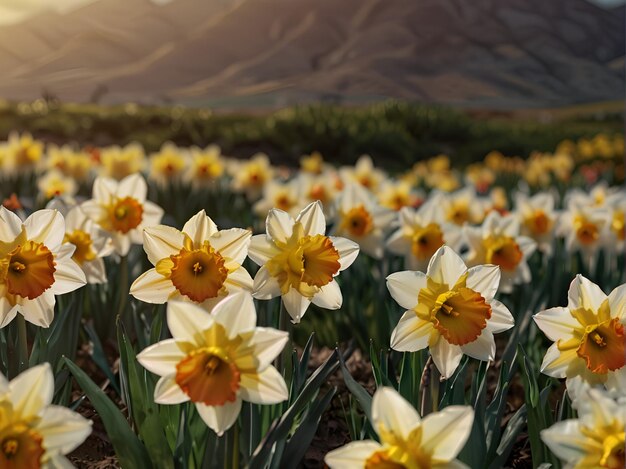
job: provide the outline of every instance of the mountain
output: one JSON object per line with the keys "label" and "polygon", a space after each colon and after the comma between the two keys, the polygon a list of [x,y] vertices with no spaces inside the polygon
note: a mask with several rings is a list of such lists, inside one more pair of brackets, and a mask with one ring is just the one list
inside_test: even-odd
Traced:
{"label": "mountain", "polygon": [[149,0],[98,0],[66,14],[42,14],[15,25],[0,27],[0,96],[12,99],[33,99],[45,93],[67,101],[104,101],[173,102],[190,105],[271,106],[318,99],[357,103],[387,97],[466,106],[508,108],[562,105],[624,98],[624,6],[608,10],[582,0],[347,0],[176,0],[161,6]]}

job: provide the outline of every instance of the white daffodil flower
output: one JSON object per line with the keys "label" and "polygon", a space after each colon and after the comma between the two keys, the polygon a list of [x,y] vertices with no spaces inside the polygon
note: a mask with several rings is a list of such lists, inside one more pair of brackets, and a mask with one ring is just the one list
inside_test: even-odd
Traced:
{"label": "white daffodil flower", "polygon": [[34,213],[23,222],[18,216],[3,207],[0,207],[0,327],[4,327],[10,323],[19,312],[27,321],[42,327],[49,327],[54,317],[55,296],[76,290],[86,283],[85,275],[76,262],[71,259],[75,249],[73,245],[62,244],[65,233],[65,222],[63,216],[56,210],[40,210]]}
{"label": "white daffodil flower", "polygon": [[513,215],[501,216],[498,212],[492,211],[486,217],[481,227],[464,226],[463,231],[470,248],[466,260],[468,265],[472,266],[482,264],[493,264],[500,267],[501,275],[501,291],[507,293],[511,292],[515,284],[528,283],[531,279],[531,273],[526,260],[535,250],[537,245],[531,238],[519,235],[520,231],[520,221]]}
{"label": "white daffodil flower", "polygon": [[616,402],[599,389],[588,389],[585,398],[580,400],[579,413],[579,419],[570,419],[558,422],[540,433],[541,439],[557,457],[566,463],[565,469],[588,469],[593,468],[622,469],[626,467],[625,448],[626,406],[622,403]]}
{"label": "white daffodil flower", "polygon": [[337,198],[337,208],[335,216],[335,224],[333,228],[333,234],[345,237],[358,243],[363,252],[377,259],[382,259],[384,251],[384,237],[397,217],[395,212],[378,205],[373,195],[368,190],[357,184],[351,183],[346,186]]}
{"label": "white daffodil flower", "polygon": [[460,248],[461,230],[457,225],[444,221],[435,199],[431,199],[417,210],[406,207],[402,208],[399,213],[400,228],[390,236],[387,242],[387,247],[391,252],[405,257],[405,265],[409,270],[425,271],[429,262],[434,253],[444,244],[449,246],[456,250]]}
{"label": "white daffodil flower", "polygon": [[538,249],[546,255],[551,255],[553,247],[554,233],[559,216],[555,209],[555,198],[553,194],[548,192],[542,192],[530,197],[522,193],[516,193],[515,214],[520,222],[521,234],[534,240],[537,244]]}
{"label": "white daffodil flower", "polygon": [[249,230],[235,228],[219,231],[213,221],[201,210],[185,224],[182,231],[162,224],[144,229],[144,249],[150,261],[155,267],[140,275],[131,286],[130,293],[139,300],[150,303],[164,303],[173,299],[186,300],[197,303],[208,311],[218,302],[230,293],[243,290],[251,292],[253,284],[252,278],[241,264],[247,256],[251,234]]}
{"label": "white daffodil flower", "polygon": [[469,468],[455,458],[462,449],[470,435],[474,417],[474,410],[468,406],[449,406],[441,411],[432,413],[422,419],[414,408],[391,387],[383,387],[376,391],[372,400],[372,417],[375,429],[380,439],[380,443],[373,440],[355,441],[328,453],[324,460],[331,469],[380,468],[437,468],[458,469]]}
{"label": "white daffodil flower", "polygon": [[128,252],[132,244],[139,244],[143,243],[142,234],[143,228],[153,226],[159,223],[163,215],[163,210],[155,204],[146,200],[147,196],[147,185],[143,177],[139,174],[132,174],[118,182],[113,179],[98,177],[94,182],[92,199],[83,203],[81,207],[87,216],[93,220],[104,231],[111,237],[116,254],[124,257]]}
{"label": "white daffodil flower", "polygon": [[84,442],[91,432],[92,422],[67,408],[51,404],[54,392],[54,378],[50,365],[45,363],[26,370],[9,382],[0,374],[0,468],[35,468],[52,469],[73,467],[65,455],[71,452]]}
{"label": "white daffodil flower", "polygon": [[614,289],[607,297],[599,287],[581,275],[577,275],[570,285],[567,308],[557,307],[542,311],[532,317],[536,324],[554,344],[547,350],[540,371],[550,376],[569,379],[578,376],[591,384],[606,383],[611,381],[615,372],[626,366],[626,338],[624,328],[626,321],[626,284]]}
{"label": "white daffodil flower", "polygon": [[200,416],[209,427],[220,435],[234,424],[240,411],[243,400],[259,404],[274,404],[287,400],[288,390],[283,377],[271,363],[282,350],[289,338],[286,332],[268,328],[256,327],[256,314],[252,298],[248,293],[240,292],[226,298],[216,306],[211,314],[195,305],[184,302],[172,302],[168,304],[167,323],[173,338],[162,341],[147,348],[136,357],[146,369],[162,377],[156,385],[154,397],[156,404],[177,404],[189,401],[194,403]]}
{"label": "white daffodil flower", "polygon": [[325,236],[326,224],[322,208],[318,201],[310,204],[294,219],[284,211],[273,209],[269,212],[266,222],[267,234],[252,236],[248,257],[261,266],[254,279],[253,297],[260,299],[270,299],[281,295],[283,303],[293,322],[298,324],[311,302],[318,306],[329,309],[340,309],[343,300],[340,288],[334,278],[341,271],[350,266],[358,254],[359,245],[345,238]]}
{"label": "white daffodil flower", "polygon": [[447,246],[443,246],[432,256],[426,273],[410,271],[398,272],[387,276],[387,286],[394,300],[407,310],[392,333],[390,346],[397,351],[417,351],[428,347],[434,362],[443,378],[447,379],[454,373],[464,354],[483,361],[494,360],[496,349],[493,334],[510,329],[514,324],[513,317],[505,305],[494,299],[500,280],[500,269],[493,265],[483,265],[468,269],[459,255]]}

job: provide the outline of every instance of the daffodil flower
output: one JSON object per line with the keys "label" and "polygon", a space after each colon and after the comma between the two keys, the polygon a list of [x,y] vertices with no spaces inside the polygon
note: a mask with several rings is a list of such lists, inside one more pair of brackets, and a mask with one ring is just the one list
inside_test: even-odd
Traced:
{"label": "daffodil flower", "polygon": [[52,321],[54,313],[55,295],[67,293],[75,290],[86,283],[85,275],[77,264],[72,259],[75,246],[62,244],[65,232],[65,223],[62,215],[57,210],[41,210],[34,213],[23,222],[18,216],[3,207],[0,207],[0,327],[4,327],[10,323],[19,312],[28,321],[41,327],[48,327]]}
{"label": "daffodil flower", "polygon": [[520,221],[521,234],[530,237],[537,243],[538,249],[547,255],[551,255],[555,228],[558,217],[558,213],[554,210],[555,202],[555,198],[550,192],[542,192],[530,197],[522,193],[516,194],[516,208],[515,213]]}
{"label": "daffodil flower", "polygon": [[570,285],[568,296],[568,304],[567,308],[557,307],[542,311],[532,317],[537,325],[554,344],[548,349],[541,367],[542,372],[553,377],[570,379],[577,376],[592,384],[605,383],[613,378],[614,373],[626,366],[626,337],[624,327],[626,323],[626,284],[614,289],[607,297],[598,286],[581,275],[577,275]]}
{"label": "daffodil flower", "polygon": [[250,231],[238,228],[219,231],[214,223],[202,209],[184,225],[182,232],[172,227],[160,225],[144,229],[144,249],[151,263],[156,266],[137,278],[130,288],[130,293],[137,299],[150,303],[164,303],[173,299],[186,300],[197,303],[209,310],[226,295],[241,290],[252,291],[252,278],[242,265],[247,254],[251,235]]}
{"label": "daffodil flower", "polygon": [[506,293],[512,292],[514,284],[526,283],[531,280],[531,273],[526,260],[535,250],[537,245],[533,239],[520,235],[520,222],[513,214],[502,216],[497,212],[492,211],[486,217],[481,227],[464,226],[463,231],[471,250],[467,254],[467,263],[471,266],[482,264],[493,264],[500,267],[502,279],[500,290]]}
{"label": "daffodil flower", "polygon": [[626,467],[625,448],[626,406],[616,402],[599,389],[589,389],[585,398],[580,400],[579,418],[561,421],[544,430],[540,434],[542,440],[556,456],[566,463],[566,469],[584,469],[593,468],[622,469]]}
{"label": "daffodil flower", "polygon": [[0,468],[40,468],[49,469],[73,467],[64,455],[70,453],[81,444],[91,432],[91,421],[64,407],[51,404],[54,392],[54,378],[50,365],[45,363],[26,370],[9,382],[0,374]]}
{"label": "daffodil flower", "polygon": [[370,440],[352,442],[327,454],[324,460],[331,469],[380,468],[434,468],[461,469],[469,467],[455,459],[464,446],[470,434],[474,416],[472,408],[468,406],[449,406],[441,411],[430,414],[422,419],[414,408],[391,387],[383,387],[376,391],[372,400],[372,419],[381,443]]}
{"label": "daffodil flower", "polygon": [[428,347],[434,362],[444,379],[452,376],[464,354],[483,361],[494,359],[496,349],[493,334],[510,329],[514,324],[513,318],[506,306],[494,299],[500,280],[500,269],[493,265],[483,265],[468,269],[461,258],[449,247],[443,246],[432,256],[426,273],[410,271],[397,272],[387,277],[387,286],[394,300],[407,310],[392,333],[390,346],[397,351],[417,351]]}
{"label": "daffodil flower", "polygon": [[171,142],[166,142],[157,153],[151,155],[149,161],[150,170],[148,176],[149,180],[154,181],[160,188],[165,188],[174,183],[178,183],[182,180],[185,170],[188,165],[189,157],[187,151],[179,148]]}
{"label": "daffodil flower", "polygon": [[380,169],[375,167],[372,158],[368,155],[361,155],[356,162],[354,166],[347,166],[340,168],[339,173],[342,180],[346,185],[357,184],[372,192],[376,192],[381,183],[385,180],[386,176],[384,172]]}
{"label": "daffodil flower", "polygon": [[258,215],[265,217],[271,208],[276,208],[287,212],[291,215],[296,215],[302,209],[300,191],[301,187],[297,178],[290,181],[283,183],[273,180],[268,182],[263,189],[263,197],[253,205],[253,211]]}
{"label": "daffodil flower", "polygon": [[243,400],[259,404],[272,404],[284,401],[288,396],[287,386],[282,376],[271,363],[284,347],[288,339],[288,333],[276,329],[256,327],[256,314],[252,297],[247,293],[241,292],[228,297],[218,304],[211,314],[195,305],[184,302],[172,302],[168,304],[167,323],[173,338],[162,341],[147,348],[137,356],[138,361],[147,369],[161,377],[156,386],[154,396],[155,402],[161,404],[176,404],[189,401],[194,403],[199,414],[206,424],[220,435],[233,425],[240,411]]}
{"label": "daffodil flower", "polygon": [[340,288],[334,278],[338,273],[351,265],[360,250],[357,244],[344,238],[325,236],[326,225],[321,203],[315,202],[308,205],[295,220],[286,212],[276,209],[270,210],[266,221],[267,235],[253,235],[248,256],[261,267],[255,276],[253,290],[254,297],[260,299],[270,299],[277,296],[282,296],[283,303],[293,322],[298,323],[311,302],[321,307],[329,309],[340,309],[342,302],[342,296]]}
{"label": "daffodil flower", "polygon": [[432,199],[416,210],[406,207],[402,208],[399,213],[400,228],[393,233],[387,241],[387,246],[390,252],[405,256],[405,264],[408,269],[422,271],[426,269],[432,256],[441,246],[445,244],[455,249],[459,248],[461,240],[461,230],[454,224],[444,221],[436,201]]}
{"label": "daffodil flower", "polygon": [[333,234],[345,237],[358,243],[362,251],[377,259],[382,258],[384,251],[384,236],[396,218],[396,212],[379,206],[370,192],[361,186],[351,182],[344,189],[338,197]]}
{"label": "daffodil flower", "polygon": [[133,174],[118,182],[114,180],[101,177],[96,178],[93,187],[93,198],[83,203],[81,207],[86,214],[104,231],[110,235],[116,252],[119,256],[125,256],[129,251],[131,244],[139,244],[143,243],[142,234],[143,228],[158,224],[163,216],[163,210],[155,204],[146,200],[147,194],[147,186],[143,177],[139,174]]}
{"label": "daffodil flower", "polygon": [[579,251],[589,266],[593,265],[594,260],[598,252],[606,245],[609,238],[609,227],[611,223],[610,212],[607,207],[596,207],[587,204],[583,198],[579,197],[569,198],[567,206],[567,210],[562,214],[557,232],[561,236],[565,238],[565,244],[568,251],[573,252]]}

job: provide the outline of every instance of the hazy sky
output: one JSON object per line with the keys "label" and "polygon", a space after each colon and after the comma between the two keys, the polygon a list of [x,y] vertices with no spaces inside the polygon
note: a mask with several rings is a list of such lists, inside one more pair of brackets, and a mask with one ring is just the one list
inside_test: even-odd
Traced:
{"label": "hazy sky", "polygon": [[[61,12],[68,11],[83,5],[93,2],[98,0],[4,0],[0,0],[0,25],[16,23],[25,19],[35,14],[47,11],[54,11]],[[626,3],[626,0],[588,0],[602,5],[611,6]],[[173,0],[151,0],[155,3],[167,3]],[[197,0],[201,2],[207,0]],[[420,0],[411,0],[415,2]]]}

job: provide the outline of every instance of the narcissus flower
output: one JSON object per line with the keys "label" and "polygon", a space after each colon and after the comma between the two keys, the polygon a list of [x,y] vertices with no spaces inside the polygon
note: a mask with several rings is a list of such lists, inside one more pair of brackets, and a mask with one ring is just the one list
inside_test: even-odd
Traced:
{"label": "narcissus flower", "polygon": [[345,237],[358,243],[363,251],[369,255],[378,259],[382,258],[384,251],[384,237],[396,217],[396,213],[379,205],[371,192],[357,184],[351,183],[346,186],[337,199],[337,211],[335,215],[335,224],[333,228],[333,234]]}
{"label": "narcissus flower", "polygon": [[536,243],[531,238],[519,235],[520,231],[520,222],[514,215],[501,216],[498,212],[493,211],[488,214],[481,227],[464,226],[463,230],[470,248],[467,257],[467,265],[493,264],[500,267],[502,277],[501,292],[511,292],[514,284],[526,283],[531,280],[531,273],[526,261],[536,248]]}
{"label": "narcissus flower", "polygon": [[286,212],[276,209],[271,209],[266,219],[267,235],[253,235],[248,256],[261,267],[254,278],[254,297],[261,299],[268,299],[281,295],[284,304],[294,323],[299,322],[311,302],[321,307],[329,309],[340,309],[342,302],[342,295],[334,276],[351,265],[360,250],[357,244],[344,238],[325,236],[326,224],[321,205],[318,201],[308,205],[295,220]]}
{"label": "narcissus flower", "polygon": [[194,302],[209,310],[226,295],[241,290],[252,291],[252,279],[247,271],[241,266],[247,254],[251,235],[250,231],[238,228],[219,231],[214,223],[202,209],[184,225],[182,232],[172,227],[160,225],[144,229],[144,249],[150,261],[156,267],[141,275],[131,286],[130,293],[137,299],[150,303],[164,303],[173,299],[181,299]]}
{"label": "narcissus flower", "polygon": [[339,170],[341,178],[346,185],[348,185],[352,183],[360,185],[370,191],[375,192],[386,177],[384,172],[380,169],[375,167],[371,157],[368,155],[361,155],[353,167],[347,166],[343,167]]}
{"label": "narcissus flower", "polygon": [[428,347],[434,362],[443,378],[449,378],[458,366],[463,354],[485,361],[494,359],[496,350],[493,334],[510,329],[514,324],[513,318],[506,306],[494,299],[500,280],[500,269],[493,265],[483,265],[468,269],[461,258],[449,247],[443,246],[432,256],[426,273],[409,271],[397,272],[387,277],[387,286],[393,298],[407,310],[392,333],[391,348],[401,351],[417,351]]}
{"label": "narcissus flower", "polygon": [[92,220],[85,215],[79,205],[71,209],[67,214],[65,218],[65,235],[63,242],[74,246],[75,248],[72,258],[80,267],[85,274],[87,282],[91,284],[97,284],[106,283],[107,279],[103,258],[108,256],[113,252],[113,248],[110,238],[101,230],[97,226]]}
{"label": "narcissus flower", "polygon": [[302,209],[299,182],[296,178],[290,181],[284,183],[273,180],[268,182],[263,189],[263,197],[253,205],[253,209],[256,214],[265,217],[270,209],[275,208],[279,209],[294,215],[298,213]]}
{"label": "narcissus flower", "polygon": [[455,459],[464,446],[470,434],[474,416],[472,408],[468,406],[449,406],[441,411],[432,413],[422,419],[414,408],[391,387],[383,387],[376,391],[372,400],[372,417],[375,429],[380,439],[380,443],[370,440],[352,442],[327,454],[324,460],[331,469],[380,468],[396,469],[405,468],[450,468],[460,469],[469,467]]}
{"label": "narcissus flower", "polygon": [[601,468],[614,469],[623,469],[626,465],[625,450],[626,406],[616,402],[601,391],[596,389],[589,389],[585,398],[580,400],[579,419],[571,419],[558,422],[546,430],[541,431],[541,439],[559,459],[566,463],[566,468],[575,469]]}
{"label": "narcissus flower", "polygon": [[258,153],[245,162],[236,162],[231,167],[231,172],[233,177],[232,184],[232,188],[236,191],[245,193],[248,200],[252,201],[256,200],[261,196],[264,186],[273,178],[274,171],[266,154]]}
{"label": "narcissus flower", "polygon": [[71,258],[74,252],[74,246],[62,244],[65,231],[65,223],[62,215],[57,210],[41,210],[34,213],[23,222],[18,216],[3,207],[0,207],[0,327],[4,327],[14,319],[17,313],[22,314],[28,322],[47,328],[52,321],[54,313],[55,294],[63,294],[77,289],[86,283],[85,275],[80,268]]}
{"label": "narcissus flower", "polygon": [[101,164],[100,171],[101,176],[114,179],[120,181],[129,176],[142,171],[146,165],[146,158],[143,146],[137,143],[131,143],[123,147],[113,146],[102,149],[99,159]]}
{"label": "narcissus flower", "polygon": [[554,231],[558,217],[554,209],[555,203],[554,196],[548,192],[542,192],[530,197],[518,192],[516,199],[516,209],[515,213],[520,220],[521,234],[530,237],[537,243],[539,250],[548,255],[552,253],[552,246],[554,238]]}
{"label": "narcissus flower", "polygon": [[147,348],[136,357],[146,369],[162,377],[155,387],[154,401],[161,404],[176,404],[191,401],[206,424],[220,435],[234,423],[240,411],[243,400],[259,404],[276,404],[288,398],[287,386],[282,376],[271,363],[282,350],[288,339],[288,333],[276,329],[256,327],[256,314],[252,297],[244,292],[229,296],[217,305],[211,314],[190,303],[172,302],[168,304],[167,323],[173,338],[162,341]]}
{"label": "narcissus flower", "polygon": [[146,200],[147,196],[147,186],[143,177],[139,174],[133,174],[118,182],[112,179],[98,177],[94,182],[92,199],[83,203],[81,207],[88,217],[95,221],[101,229],[110,235],[117,255],[123,256],[127,254],[132,244],[143,244],[142,231],[144,227],[154,226],[159,223],[163,215],[163,210],[155,204]]}
{"label": "narcissus flower", "polygon": [[9,382],[0,374],[0,467],[10,469],[23,469],[37,468],[52,469],[73,467],[64,455],[70,453],[81,444],[91,432],[91,421],[64,407],[51,404],[54,392],[54,378],[50,365],[46,363],[29,369]]}
{"label": "narcissus flower", "polygon": [[153,181],[158,185],[164,188],[171,184],[180,182],[188,165],[189,158],[186,150],[181,149],[171,142],[166,142],[157,153],[150,155],[149,164],[150,169],[148,178]]}
{"label": "narcissus flower", "polygon": [[444,221],[436,200],[432,199],[416,210],[405,207],[399,212],[400,228],[390,236],[387,242],[388,249],[393,253],[405,256],[405,265],[408,269],[424,271],[434,253],[444,244],[456,249],[460,248],[461,232],[459,227],[454,224]]}
{"label": "narcissus flower", "polygon": [[541,367],[543,373],[558,378],[572,378],[578,376],[592,384],[608,382],[615,372],[626,365],[626,337],[624,327],[626,323],[626,284],[614,289],[607,297],[598,286],[581,275],[577,275],[570,285],[568,296],[568,304],[567,308],[557,307],[542,311],[533,317],[537,325],[549,339],[555,342],[547,351]]}
{"label": "narcissus flower", "polygon": [[221,178],[224,173],[225,168],[225,164],[221,155],[221,150],[219,146],[215,145],[211,145],[203,149],[193,147],[190,149],[191,155],[191,164],[185,175],[185,181],[190,182],[192,186],[197,189],[204,187],[212,187]]}

